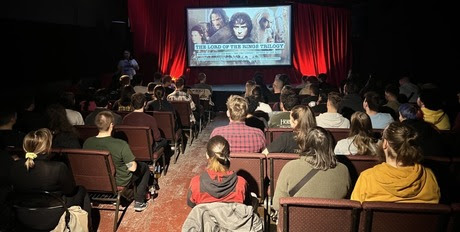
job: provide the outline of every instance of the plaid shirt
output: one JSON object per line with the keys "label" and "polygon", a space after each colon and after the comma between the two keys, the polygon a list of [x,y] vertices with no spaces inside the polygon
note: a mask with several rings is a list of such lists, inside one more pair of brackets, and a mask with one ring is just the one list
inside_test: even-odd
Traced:
{"label": "plaid shirt", "polygon": [[264,134],[260,129],[252,127],[246,126],[244,122],[230,122],[230,124],[226,126],[218,127],[213,130],[210,137],[212,138],[213,136],[220,135],[224,137],[229,143],[231,152],[261,152],[262,149],[265,148],[265,138]]}
{"label": "plaid shirt", "polygon": [[[185,92],[176,90],[177,91],[175,91],[167,96],[167,100],[170,101],[185,101],[190,103],[191,110],[194,111],[196,110],[196,107],[192,99],[191,95]],[[196,120],[193,114],[193,112],[190,116],[190,122],[196,122]]]}

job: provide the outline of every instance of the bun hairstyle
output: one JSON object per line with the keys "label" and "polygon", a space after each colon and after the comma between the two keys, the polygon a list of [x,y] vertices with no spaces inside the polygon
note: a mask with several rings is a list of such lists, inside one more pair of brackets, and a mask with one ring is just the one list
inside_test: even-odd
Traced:
{"label": "bun hairstyle", "polygon": [[24,137],[23,144],[23,149],[26,153],[26,160],[25,165],[27,169],[33,168],[35,164],[33,160],[40,154],[45,154],[50,152],[52,143],[52,134],[50,130],[46,128],[42,128],[35,131],[30,132]]}
{"label": "bun hairstyle", "polygon": [[230,147],[228,141],[223,137],[218,135],[213,137],[212,137],[209,141],[207,145],[207,154],[209,158],[208,169],[218,172],[223,172],[227,171],[230,165]]}
{"label": "bun hairstyle", "polygon": [[383,138],[388,142],[389,146],[387,155],[395,160],[403,166],[411,166],[417,163],[420,163],[423,157],[422,152],[417,142],[418,135],[414,128],[408,125],[404,124],[400,122],[393,122],[385,129],[383,133]]}

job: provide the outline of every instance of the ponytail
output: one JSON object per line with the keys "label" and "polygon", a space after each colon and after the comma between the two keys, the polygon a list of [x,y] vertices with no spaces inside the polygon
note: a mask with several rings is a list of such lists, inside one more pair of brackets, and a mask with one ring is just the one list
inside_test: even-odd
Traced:
{"label": "ponytail", "polygon": [[213,136],[209,141],[207,147],[207,154],[209,158],[208,163],[208,169],[218,172],[225,172],[229,169],[230,163],[230,155],[229,144],[227,140],[225,140],[225,138],[221,136]]}

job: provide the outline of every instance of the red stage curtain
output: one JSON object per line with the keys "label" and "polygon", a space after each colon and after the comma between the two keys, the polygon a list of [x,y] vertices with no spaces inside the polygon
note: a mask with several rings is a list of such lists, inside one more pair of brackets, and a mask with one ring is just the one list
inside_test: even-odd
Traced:
{"label": "red stage curtain", "polygon": [[330,83],[336,85],[346,76],[348,70],[351,66],[351,49],[350,45],[351,17],[349,9],[337,8],[297,3],[293,3],[293,28],[294,32],[293,57],[293,67],[277,67],[241,68],[237,67],[209,68],[186,68],[186,33],[185,8],[195,6],[227,6],[230,0],[203,0],[199,1],[189,0],[160,1],[142,0],[132,0],[127,3],[133,41],[134,53],[140,64],[142,72],[147,80],[151,80],[152,75],[158,68],[161,72],[177,77],[185,73],[188,77],[188,84],[196,82],[198,71],[207,73],[209,84],[244,84],[257,70],[265,74],[267,84],[272,82],[275,74],[280,73],[290,74],[292,82],[299,82],[301,75],[316,75],[323,72],[328,74]]}

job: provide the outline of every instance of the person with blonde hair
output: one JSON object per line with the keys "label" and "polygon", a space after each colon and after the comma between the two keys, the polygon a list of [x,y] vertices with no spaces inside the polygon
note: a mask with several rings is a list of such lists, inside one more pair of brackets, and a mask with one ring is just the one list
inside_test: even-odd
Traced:
{"label": "person with blonde hair", "polygon": [[383,150],[384,162],[362,172],[358,178],[350,199],[362,202],[367,201],[379,201],[409,203],[438,203],[440,199],[440,190],[436,178],[431,169],[425,167],[420,164],[422,157],[420,147],[416,144],[417,134],[415,130],[410,126],[399,122],[393,122],[383,131],[383,142],[379,144]]}
{"label": "person with blonde hair", "polygon": [[336,145],[334,151],[335,155],[354,155],[358,154],[363,155],[377,155],[377,139],[375,139],[373,135],[373,131],[371,121],[369,117],[366,113],[357,111],[351,115],[351,123],[350,132],[347,138],[339,140]]}
{"label": "person with blonde hair", "polygon": [[299,148],[300,143],[304,143],[306,137],[309,129],[316,126],[316,120],[314,114],[312,110],[309,106],[305,105],[297,105],[291,110],[290,115],[290,123],[293,130],[292,132],[286,132],[282,134],[265,148],[262,153],[267,155],[270,153],[297,153],[300,151]]}
{"label": "person with blonde hair", "polygon": [[[273,199],[273,209],[278,210],[280,206],[279,201],[281,197],[309,197],[322,198],[341,199],[348,196],[351,185],[351,181],[348,169],[345,165],[337,161],[335,154],[333,152],[333,139],[331,133],[320,127],[312,127],[306,134],[304,138],[298,136],[297,141],[299,148],[300,158],[289,162],[283,167],[279,175]],[[301,183],[308,174],[310,178],[307,182]]]}
{"label": "person with blonde hair", "polygon": [[[64,163],[56,161],[51,161],[49,154],[51,150],[53,137],[51,131],[45,127],[28,133],[24,138],[23,145],[23,149],[25,153],[25,159],[20,159],[14,162],[10,171],[10,182],[16,192],[25,194],[40,191],[47,191],[63,199],[67,207],[75,206],[79,206],[88,213],[88,220],[90,228],[91,226],[91,203],[85,188],[82,186],[76,186],[71,171]],[[48,198],[37,198],[37,202],[42,202],[49,206],[60,205],[60,203]],[[36,218],[30,218],[34,221],[47,220],[42,217],[37,216]]]}
{"label": "person with blonde hair", "polygon": [[265,146],[265,136],[263,132],[259,129],[255,128],[245,125],[245,120],[247,116],[248,112],[248,102],[244,97],[236,95],[231,95],[228,99],[226,103],[227,107],[227,115],[230,121],[229,125],[215,128],[211,133],[210,138],[219,135],[223,136],[229,143],[231,152],[260,152]]}

